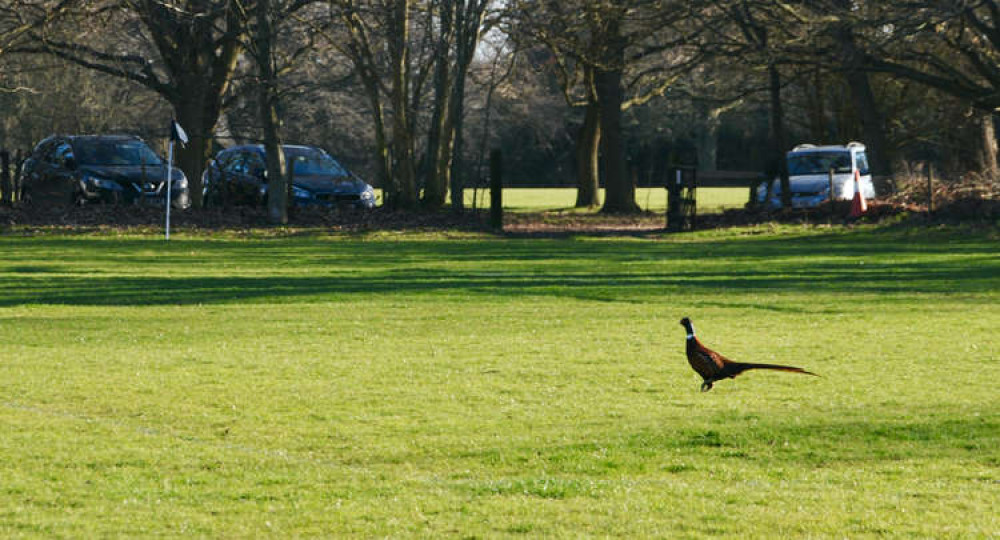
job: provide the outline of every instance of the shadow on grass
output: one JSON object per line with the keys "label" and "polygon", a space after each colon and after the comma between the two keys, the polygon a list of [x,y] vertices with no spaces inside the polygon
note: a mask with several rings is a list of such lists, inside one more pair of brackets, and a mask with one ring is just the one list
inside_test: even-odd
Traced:
{"label": "shadow on grass", "polygon": [[996,291],[1000,284],[1000,261],[990,240],[953,234],[899,235],[867,232],[781,237],[748,237],[676,242],[621,240],[386,240],[305,238],[272,240],[187,240],[170,242],[108,238],[0,238],[0,306],[28,304],[119,305],[189,304],[320,299],[360,294],[421,293],[480,294],[498,296],[548,295],[601,301],[654,302],[674,292],[711,291],[769,291],[845,293],[936,293]]}
{"label": "shadow on grass", "polygon": [[[667,472],[703,474],[709,471],[702,468],[705,463],[724,465],[720,460],[743,460],[777,463],[787,462],[817,467],[845,464],[853,466],[877,467],[881,464],[904,460],[965,459],[982,462],[985,468],[1000,465],[1000,456],[995,449],[1000,442],[1000,424],[987,418],[965,418],[918,422],[895,422],[887,420],[783,424],[766,424],[749,427],[744,423],[723,424],[708,430],[685,428],[672,431],[645,431],[618,438],[552,446],[527,446],[511,449],[486,449],[475,452],[460,452],[457,457],[488,462],[502,460],[515,463],[543,462],[549,474],[589,472],[600,475],[611,469],[624,473],[632,466],[646,467],[649,456],[673,456],[682,463],[668,466]],[[990,480],[998,480],[995,474]]]}

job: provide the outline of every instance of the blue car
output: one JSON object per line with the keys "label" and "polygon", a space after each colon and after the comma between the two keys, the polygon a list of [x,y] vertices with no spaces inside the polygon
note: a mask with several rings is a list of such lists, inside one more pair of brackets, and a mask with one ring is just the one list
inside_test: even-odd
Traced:
{"label": "blue car", "polygon": [[[376,200],[374,189],[359,177],[352,173],[321,148],[311,146],[283,145],[286,162],[293,172],[290,204],[297,206],[321,205],[326,207],[345,206],[361,209],[375,208]],[[203,187],[206,204],[212,205],[235,204],[263,204],[267,199],[266,153],[263,145],[243,145],[221,151],[212,160],[203,175]]]}

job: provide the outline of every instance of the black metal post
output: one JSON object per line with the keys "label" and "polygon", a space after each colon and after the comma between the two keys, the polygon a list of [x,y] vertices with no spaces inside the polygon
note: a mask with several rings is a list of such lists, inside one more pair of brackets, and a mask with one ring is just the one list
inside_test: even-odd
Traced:
{"label": "black metal post", "polygon": [[682,200],[682,183],[683,181],[681,169],[677,168],[672,170],[667,179],[667,189],[668,193],[667,210],[667,229],[672,232],[678,232],[683,230]]}
{"label": "black metal post", "polygon": [[502,230],[503,226],[503,210],[502,191],[503,187],[502,170],[502,153],[500,149],[492,149],[490,155],[490,223],[491,227],[498,230]]}

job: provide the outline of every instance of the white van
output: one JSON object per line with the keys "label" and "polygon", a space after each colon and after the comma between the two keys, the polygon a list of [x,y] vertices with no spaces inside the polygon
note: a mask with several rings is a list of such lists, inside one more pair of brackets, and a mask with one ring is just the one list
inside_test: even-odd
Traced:
{"label": "white van", "polygon": [[[833,193],[836,200],[851,200],[854,196],[855,185],[853,180],[856,172],[860,173],[859,181],[861,194],[867,199],[874,199],[875,193],[867,157],[865,145],[857,142],[851,142],[845,145],[818,146],[810,144],[798,145],[786,155],[789,173],[793,208],[812,208],[830,200],[830,171],[833,170]],[[780,178],[772,181],[769,201],[767,185],[763,184],[758,188],[757,201],[773,209],[782,208]]]}

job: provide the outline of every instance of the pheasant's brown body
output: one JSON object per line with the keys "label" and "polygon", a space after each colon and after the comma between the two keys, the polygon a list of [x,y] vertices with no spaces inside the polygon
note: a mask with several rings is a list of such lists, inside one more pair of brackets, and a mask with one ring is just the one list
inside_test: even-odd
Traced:
{"label": "pheasant's brown body", "polygon": [[686,354],[691,367],[703,378],[702,391],[709,391],[716,381],[734,377],[750,369],[762,369],[777,370],[812,375],[816,375],[801,368],[782,365],[735,362],[706,347],[695,337],[692,322],[686,317],[680,321],[686,329],[688,334],[686,346]]}

